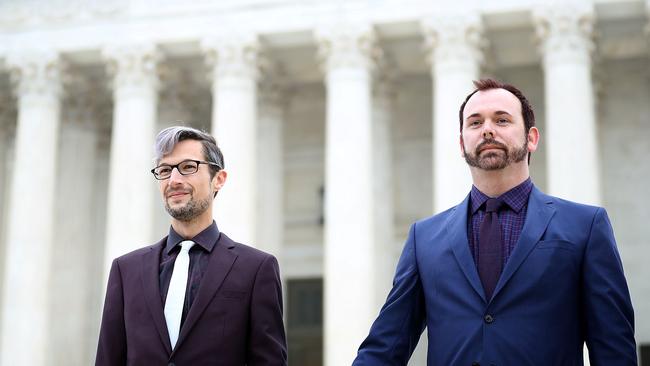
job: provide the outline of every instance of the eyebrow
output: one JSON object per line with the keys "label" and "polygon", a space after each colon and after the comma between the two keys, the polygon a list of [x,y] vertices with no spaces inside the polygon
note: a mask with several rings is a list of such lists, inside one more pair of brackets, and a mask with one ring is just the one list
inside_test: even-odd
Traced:
{"label": "eyebrow", "polygon": [[[495,115],[505,115],[512,116],[509,112],[501,110],[494,112]],[[479,113],[473,113],[466,118],[466,121],[472,118],[477,117],[481,117],[481,114]]]}

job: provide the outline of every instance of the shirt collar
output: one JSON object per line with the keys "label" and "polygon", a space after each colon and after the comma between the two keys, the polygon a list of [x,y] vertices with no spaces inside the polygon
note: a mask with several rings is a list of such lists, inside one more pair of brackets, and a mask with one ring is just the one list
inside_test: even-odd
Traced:
{"label": "shirt collar", "polygon": [[[497,197],[504,201],[512,210],[518,213],[526,204],[531,191],[532,191],[533,184],[529,176],[525,181],[508,191]],[[490,197],[485,194],[473,185],[470,193],[471,207],[471,214],[473,215]]]}
{"label": "shirt collar", "polygon": [[[213,220],[212,224],[195,236],[194,238],[188,239],[193,241],[207,252],[211,252],[215,245],[219,237],[220,233],[215,221]],[[186,239],[179,234],[170,226],[169,232],[165,248],[166,253],[168,254],[181,242]]]}

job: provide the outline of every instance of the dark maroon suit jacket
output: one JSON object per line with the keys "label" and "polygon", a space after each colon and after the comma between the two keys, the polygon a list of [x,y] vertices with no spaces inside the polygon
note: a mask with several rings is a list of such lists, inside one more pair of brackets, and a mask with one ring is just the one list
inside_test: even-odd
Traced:
{"label": "dark maroon suit jacket", "polygon": [[283,323],[282,292],[277,260],[271,255],[236,242],[221,233],[216,245],[210,254],[209,264],[202,280],[196,297],[181,328],[176,348],[172,351],[167,330],[159,286],[159,265],[160,255],[166,243],[166,238],[151,246],[137,250],[114,260],[110,271],[96,359],[96,366],[141,365],[151,366],[162,365],[190,366],[213,365],[287,365],[286,339]]}

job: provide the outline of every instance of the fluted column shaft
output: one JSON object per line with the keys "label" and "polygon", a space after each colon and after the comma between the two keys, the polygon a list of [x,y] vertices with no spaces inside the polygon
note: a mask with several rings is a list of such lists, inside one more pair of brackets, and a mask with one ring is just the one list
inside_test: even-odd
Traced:
{"label": "fluted column shaft", "polygon": [[[12,175],[10,163],[14,142],[16,111],[15,102],[12,98],[10,90],[0,91],[0,268],[6,268],[6,243],[8,223],[8,206],[10,179]],[[4,281],[5,271],[0,270],[0,308],[4,302],[3,300],[4,292]],[[0,328],[0,340],[4,329]]]}
{"label": "fluted column shaft", "polygon": [[18,55],[10,60],[18,101],[18,119],[16,137],[14,167],[9,200],[5,263],[4,290],[2,313],[2,342],[0,350],[0,365],[29,365],[38,366],[47,364],[46,350],[48,339],[49,276],[53,241],[54,211],[55,196],[54,191],[57,168],[57,154],[60,118],[60,64],[58,55],[53,52],[40,52]]}
{"label": "fluted column shaft", "polygon": [[257,185],[259,201],[257,235],[259,248],[276,256],[282,264],[282,257],[284,230],[284,159],[283,128],[285,117],[285,96],[279,85],[272,80],[266,79],[260,87],[258,142],[258,181]]}
{"label": "fluted column shaft", "polygon": [[349,29],[343,26],[326,30],[317,35],[320,41],[320,52],[324,62],[327,104],[326,109],[325,196],[324,281],[325,365],[329,366],[349,364],[354,358],[358,346],[364,338],[377,311],[375,304],[375,246],[372,156],[373,150],[371,72],[372,65],[373,33],[369,28]]}
{"label": "fluted column shaft", "polygon": [[236,240],[253,246],[257,245],[256,230],[257,225],[257,148],[257,43],[255,37],[247,39],[226,40],[222,39],[207,40],[202,43],[208,62],[212,67],[212,93],[213,97],[212,114],[212,132],[224,154],[225,168],[228,173],[227,181],[216,198],[214,215],[220,229]]}
{"label": "fluted column shaft", "polygon": [[93,255],[98,245],[89,243],[87,239],[95,237],[93,215],[95,191],[94,186],[95,166],[97,162],[97,138],[96,117],[94,112],[98,86],[81,80],[69,86],[70,93],[64,104],[61,128],[61,145],[59,155],[59,166],[57,180],[57,196],[62,203],[56,206],[56,224],[55,231],[56,239],[50,284],[53,291],[50,312],[52,318],[49,336],[50,340],[49,360],[53,364],[64,364],[68,366],[79,366],[91,364],[94,360],[90,356],[91,342],[96,346],[95,334],[87,330],[93,321],[89,307],[96,277],[91,275],[92,268],[99,264],[94,260]]}
{"label": "fluted column shaft", "polygon": [[[9,140],[7,128],[9,122],[4,119],[0,116],[0,258],[4,258],[4,249],[6,232],[5,217],[6,219],[7,202],[8,194],[6,191],[8,184],[7,178],[9,174],[7,165],[7,160]],[[3,273],[0,273],[0,291],[2,288],[1,282],[3,277]],[[0,266],[4,267],[4,259],[0,259]],[[0,305],[2,302],[2,296],[0,293]],[[5,107],[0,105],[0,108]]]}
{"label": "fluted column shaft", "polygon": [[560,6],[538,9],[535,15],[537,33],[541,40],[540,49],[542,54],[545,83],[546,120],[545,133],[547,148],[548,193],[564,198],[586,203],[599,204],[601,200],[601,192],[597,126],[595,111],[594,89],[592,79],[591,55],[594,43],[591,38],[594,19],[592,9],[572,6],[572,2]]}
{"label": "fluted column shaft", "polygon": [[[10,90],[8,91],[0,91],[0,255],[4,259],[4,247],[6,235],[6,224],[8,200],[9,194],[8,189],[10,181],[10,168],[9,161],[13,144],[13,136],[15,132],[16,106]],[[4,260],[0,259],[0,266],[3,266]],[[3,296],[0,293],[0,304]],[[2,281],[2,273],[0,273],[0,281]]]}
{"label": "fluted column shaft", "polygon": [[384,303],[392,284],[393,270],[397,261],[395,256],[394,201],[394,191],[393,180],[394,166],[392,156],[393,150],[392,137],[393,107],[395,96],[394,83],[390,70],[380,69],[380,74],[377,78],[373,90],[372,114],[373,126],[373,159],[374,215],[376,258],[375,273],[374,277],[376,285],[375,298],[375,309],[379,310]]}
{"label": "fluted column shaft", "polygon": [[428,18],[422,25],[427,45],[430,52],[429,57],[433,86],[433,137],[432,141],[433,163],[433,201],[434,212],[439,212],[459,203],[471,188],[471,176],[462,156],[459,144],[460,132],[458,118],[459,107],[467,94],[473,90],[472,81],[478,79],[482,60],[481,43],[482,25],[478,16],[467,15],[462,17]]}
{"label": "fluted column shaft", "polygon": [[105,254],[106,276],[110,263],[114,258],[152,242],[153,238],[153,200],[156,195],[154,178],[149,171],[152,167],[153,150],[157,105],[157,93],[158,79],[156,73],[156,66],[158,55],[153,45],[121,45],[104,51],[113,79],[113,90],[114,106],[110,158]]}

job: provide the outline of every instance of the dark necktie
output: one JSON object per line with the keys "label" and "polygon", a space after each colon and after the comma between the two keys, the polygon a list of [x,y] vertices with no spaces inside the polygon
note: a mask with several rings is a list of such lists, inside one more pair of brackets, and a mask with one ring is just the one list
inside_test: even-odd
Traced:
{"label": "dark necktie", "polygon": [[478,272],[488,301],[490,300],[499,278],[502,268],[502,249],[501,226],[498,219],[498,211],[504,203],[502,200],[495,198],[489,198],[486,202],[485,214],[479,229],[479,241]]}

